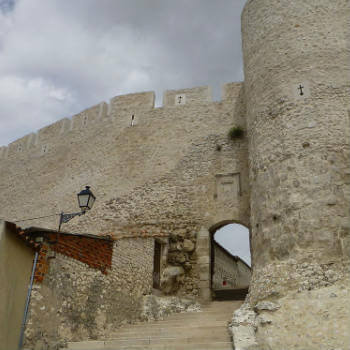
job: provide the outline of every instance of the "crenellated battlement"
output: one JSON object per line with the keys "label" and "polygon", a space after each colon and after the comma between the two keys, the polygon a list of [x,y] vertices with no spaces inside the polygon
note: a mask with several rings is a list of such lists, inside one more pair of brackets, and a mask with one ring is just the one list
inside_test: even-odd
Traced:
{"label": "crenellated battlement", "polygon": [[[197,180],[200,175],[211,183],[207,190],[217,194],[215,198],[222,198],[221,204],[216,203],[213,211],[227,210],[227,205],[233,206],[229,198],[227,203],[222,188],[228,186],[236,195],[236,174],[246,171],[246,139],[241,140],[235,143],[229,140],[228,133],[233,124],[245,125],[243,83],[232,83],[223,85],[222,101],[212,101],[210,87],[198,87],[190,89],[172,90],[164,92],[164,106],[155,106],[155,92],[143,92],[113,97],[107,102],[102,102],[68,118],[63,118],[0,149],[0,190],[5,206],[0,208],[0,217],[7,218],[12,221],[64,211],[75,210],[75,201],[70,197],[80,186],[91,185],[101,204],[114,196],[122,197],[134,189],[151,182],[164,181],[164,177],[183,172],[178,178],[186,189],[189,175]],[[52,217],[39,222],[28,221],[28,224],[56,228],[56,218]],[[231,182],[227,185],[221,183],[215,175],[218,174],[227,174]],[[203,191],[203,186],[195,183],[194,190]],[[14,202],[20,198],[24,198],[20,205]],[[191,165],[198,161],[197,167],[193,170]],[[48,199],[54,195],[54,203]],[[168,193],[169,189],[164,189],[164,194]],[[38,203],[45,203],[45,208]],[[244,209],[248,201],[244,201]],[[169,198],[173,198],[173,192]],[[124,222],[125,218],[118,223]]]}
{"label": "crenellated battlement", "polygon": [[165,91],[163,95],[163,105],[159,107],[155,107],[155,95],[154,91],[127,94],[113,97],[108,102],[102,102],[96,105],[86,109],[71,117],[64,118],[42,128],[35,133],[31,133],[11,143],[7,146],[0,147],[0,160],[2,160],[31,153],[32,156],[42,156],[49,152],[57,138],[65,137],[73,132],[80,132],[96,126],[103,127],[107,127],[112,124],[119,128],[125,128],[131,126],[137,126],[145,113],[163,109],[176,108],[194,108],[199,105],[205,104],[232,103],[237,99],[244,83],[225,83],[222,88],[222,100],[213,102],[212,97],[211,88],[207,86]]}

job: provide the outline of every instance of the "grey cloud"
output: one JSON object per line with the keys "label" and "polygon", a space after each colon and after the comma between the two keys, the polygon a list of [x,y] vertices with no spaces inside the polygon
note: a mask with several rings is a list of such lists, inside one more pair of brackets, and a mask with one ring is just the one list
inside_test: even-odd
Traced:
{"label": "grey cloud", "polygon": [[51,0],[18,0],[15,6],[13,1],[0,1],[0,105],[0,144],[6,144],[55,120],[72,115],[85,108],[119,94],[155,89],[157,96],[157,104],[161,103],[163,90],[202,85],[211,85],[214,89],[214,98],[219,99],[221,85],[226,82],[243,80],[240,35],[240,16],[245,0],[179,0],[175,2],[168,0],[77,0],[73,1]]}
{"label": "grey cloud", "polygon": [[12,11],[15,5],[15,0],[0,0],[0,10],[1,12],[6,13]]}
{"label": "grey cloud", "polygon": [[249,237],[249,230],[245,227],[241,225],[237,224],[230,224],[223,227],[216,232],[214,237],[216,241],[234,255],[236,255],[243,259],[246,263],[251,264],[250,248]]}

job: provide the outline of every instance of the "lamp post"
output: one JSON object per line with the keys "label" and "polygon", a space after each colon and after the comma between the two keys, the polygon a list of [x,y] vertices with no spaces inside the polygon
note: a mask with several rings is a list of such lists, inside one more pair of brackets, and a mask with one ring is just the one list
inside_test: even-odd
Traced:
{"label": "lamp post", "polygon": [[76,216],[80,216],[85,214],[87,210],[91,209],[94,203],[96,198],[90,189],[90,186],[86,186],[84,190],[83,190],[77,194],[79,206],[81,210],[81,212],[71,213],[66,213],[66,214],[62,212],[60,215],[60,218],[58,232],[60,232],[61,226],[64,223],[66,223]]}
{"label": "lamp post", "polygon": [[[80,216],[85,214],[87,210],[91,209],[94,203],[96,198],[91,191],[89,186],[86,186],[84,190],[83,190],[77,194],[79,206],[82,212],[72,213],[61,213],[60,216],[59,227],[56,236],[56,241],[50,242],[53,244],[57,243],[58,239],[58,234],[60,231],[62,223],[66,223],[76,216]],[[26,301],[24,314],[20,332],[20,338],[18,348],[18,350],[21,350],[23,345],[24,335],[29,307],[31,295],[32,288],[34,280],[34,276],[39,254],[36,250],[35,255],[28,290]],[[35,242],[40,243],[44,243],[44,237],[42,236],[35,237]]]}

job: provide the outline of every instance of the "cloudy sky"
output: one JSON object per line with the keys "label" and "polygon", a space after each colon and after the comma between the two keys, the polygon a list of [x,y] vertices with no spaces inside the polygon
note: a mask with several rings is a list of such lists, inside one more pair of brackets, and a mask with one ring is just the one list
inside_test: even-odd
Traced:
{"label": "cloudy sky", "polygon": [[205,85],[211,85],[214,91],[214,99],[220,99],[222,83],[243,80],[241,52],[240,16],[245,0],[73,0],[0,0],[0,146],[5,145],[56,120],[70,116],[86,108],[119,94],[153,90],[157,96],[157,105],[161,105],[163,90]]}
{"label": "cloudy sky", "polygon": [[216,232],[214,238],[217,242],[225,248],[234,255],[238,256],[251,266],[251,261],[249,239],[249,230],[245,227],[241,225],[237,224],[230,224],[223,227]]}
{"label": "cloudy sky", "polygon": [[[156,92],[156,104],[161,105],[162,95],[165,90],[207,85],[212,86],[214,99],[220,99],[222,83],[243,80],[241,49],[240,16],[245,0],[60,0],[0,0],[0,147],[59,119],[71,116],[86,108],[120,94],[152,90]],[[249,262],[249,245],[247,249],[247,233],[238,228],[234,241],[231,235],[235,232],[232,226],[217,235],[219,241],[235,254],[241,255]]]}

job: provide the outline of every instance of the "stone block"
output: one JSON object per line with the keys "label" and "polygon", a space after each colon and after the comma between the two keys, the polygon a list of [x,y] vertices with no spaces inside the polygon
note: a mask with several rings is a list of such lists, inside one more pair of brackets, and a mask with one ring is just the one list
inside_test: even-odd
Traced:
{"label": "stone block", "polygon": [[200,299],[202,303],[206,303],[210,302],[212,298],[211,297],[211,290],[208,288],[204,288],[199,290],[199,299]]}
{"label": "stone block", "polygon": [[209,234],[208,230],[204,227],[201,227],[201,228],[198,233],[197,236],[197,240],[199,240],[203,238],[209,238]]}
{"label": "stone block", "polygon": [[110,100],[110,115],[117,115],[120,111],[125,110],[132,111],[147,110],[154,109],[155,95],[153,91],[151,92],[134,93],[130,94],[117,96]]}
{"label": "stone block", "polygon": [[210,263],[210,259],[209,256],[199,256],[197,262],[198,260],[198,264],[208,264]]}
{"label": "stone block", "polygon": [[169,90],[164,93],[163,100],[163,107],[178,106],[192,104],[207,103],[212,101],[211,93],[211,89],[207,86],[199,87],[177,90]]}
{"label": "stone block", "polygon": [[227,83],[223,85],[222,90],[222,100],[225,101],[232,101],[236,100],[240,93],[243,87],[243,83]]}
{"label": "stone block", "polygon": [[279,304],[267,301],[262,301],[258,303],[257,304],[254,309],[256,312],[267,311],[274,311],[278,310],[281,306]]}
{"label": "stone block", "polygon": [[199,248],[196,250],[197,256],[209,256],[209,248]]}
{"label": "stone block", "polygon": [[199,267],[199,272],[202,273],[209,273],[210,269],[210,264],[200,264]]}
{"label": "stone block", "polygon": [[183,243],[183,250],[186,252],[191,252],[195,249],[195,245],[191,240],[185,239]]}
{"label": "stone block", "polygon": [[202,238],[202,237],[197,240],[197,250],[200,249],[205,249],[209,250],[209,238]]}
{"label": "stone block", "polygon": [[210,279],[210,275],[208,270],[207,272],[203,272],[199,274],[200,278],[200,281],[209,281]]}
{"label": "stone block", "polygon": [[202,280],[204,281],[200,281],[199,284],[198,283],[200,289],[206,289],[206,288],[210,289],[210,281],[208,280]]}

